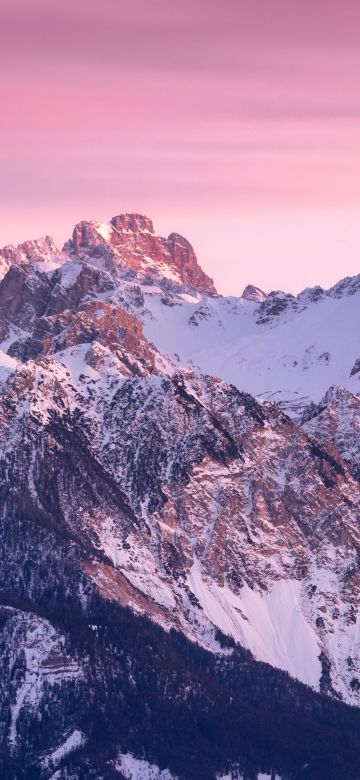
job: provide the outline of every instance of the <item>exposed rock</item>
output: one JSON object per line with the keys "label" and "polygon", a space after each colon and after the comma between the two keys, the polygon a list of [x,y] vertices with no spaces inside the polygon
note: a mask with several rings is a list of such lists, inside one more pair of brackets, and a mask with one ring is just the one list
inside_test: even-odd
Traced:
{"label": "exposed rock", "polygon": [[187,240],[177,233],[171,233],[168,238],[166,244],[171,256],[173,264],[179,272],[182,282],[194,289],[209,295],[217,295],[213,282],[202,270],[198,264],[193,248]]}
{"label": "exposed rock", "polygon": [[355,477],[360,480],[360,398],[351,393],[345,387],[333,386],[327,392],[318,405],[313,404],[303,413],[302,428],[322,446],[326,446],[329,451],[339,451]]}
{"label": "exposed rock", "polygon": [[45,312],[48,298],[51,288],[51,283],[47,275],[39,272],[31,265],[18,266],[14,264],[9,270],[0,283],[0,308],[2,316],[7,318],[8,322],[26,330],[30,330],[36,319]]}
{"label": "exposed rock", "polygon": [[241,297],[246,300],[262,303],[267,298],[267,294],[263,292],[260,288],[252,285],[247,285],[244,289]]}
{"label": "exposed rock", "polygon": [[11,265],[21,265],[38,264],[43,267],[43,270],[51,270],[59,266],[64,260],[63,256],[56,246],[53,240],[49,235],[39,239],[24,242],[16,247],[8,245],[0,249],[0,265],[1,277],[5,274]]}
{"label": "exposed rock", "polygon": [[99,263],[108,270],[120,269],[122,272],[131,271],[141,277],[148,276],[154,279],[188,287],[213,296],[216,292],[212,280],[203,272],[198,263],[193,249],[187,240],[174,232],[166,239],[155,234],[151,220],[140,214],[122,214],[112,218],[109,224],[93,222],[80,222],[74,229],[72,240],[66,243],[63,251],[77,258],[88,258]]}
{"label": "exposed rock", "polygon": [[146,367],[147,371],[153,372],[155,365],[155,351],[144,338],[140,321],[126,311],[118,307],[113,307],[100,301],[92,301],[82,306],[80,310],[74,312],[69,309],[61,313],[39,318],[32,336],[24,345],[24,359],[33,358],[39,355],[47,355],[82,344],[90,344],[96,342],[107,348],[119,358],[135,358]]}
{"label": "exposed rock", "polygon": [[282,291],[275,291],[270,293],[260,305],[258,311],[257,324],[266,324],[274,318],[280,315],[288,309],[293,309],[298,307],[298,302],[296,298],[290,294],[283,293]]}
{"label": "exposed rock", "polygon": [[352,368],[350,373],[350,377],[351,377],[359,373],[360,371],[360,358],[356,360]]}
{"label": "exposed rock", "polygon": [[115,285],[113,280],[109,274],[98,268],[85,263],[67,262],[59,269],[54,272],[51,279],[51,293],[48,299],[46,313],[49,314],[55,314],[68,309],[75,309],[79,307],[83,301],[92,298],[97,298],[98,296],[115,289]]}

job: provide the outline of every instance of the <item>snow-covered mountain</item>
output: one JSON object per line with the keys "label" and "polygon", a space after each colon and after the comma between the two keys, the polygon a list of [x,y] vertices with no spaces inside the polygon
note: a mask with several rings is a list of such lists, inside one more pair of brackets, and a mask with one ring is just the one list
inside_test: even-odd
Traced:
{"label": "snow-covered mountain", "polygon": [[197,366],[204,372],[219,375],[226,381],[255,395],[281,404],[286,411],[297,418],[301,417],[304,408],[312,401],[318,403],[331,385],[342,385],[355,394],[360,391],[360,339],[358,335],[360,314],[360,276],[340,283],[328,291],[306,290],[295,298],[281,293],[271,293],[261,304],[247,299],[223,297],[194,300],[177,300],[177,305],[169,306],[159,305],[158,296],[151,292],[145,295],[145,310],[142,315],[146,334],[162,351],[179,355],[181,364]]}
{"label": "snow-covered mountain", "polygon": [[[128,214],[114,217],[109,224],[81,221],[61,252],[48,238],[0,250],[4,275],[0,285],[0,445],[2,557],[0,593],[2,635],[6,647],[0,677],[3,718],[0,723],[7,776],[14,777],[24,759],[39,777],[226,777],[231,772],[240,777],[353,777],[360,714],[345,704],[360,705],[360,645],[359,408],[360,346],[356,337],[360,278],[345,280],[326,292],[317,287],[295,297],[278,292],[267,295],[249,285],[239,299],[219,296],[186,240],[174,232],[167,239],[155,235],[149,218]],[[186,740],[189,708],[217,734],[218,749],[201,765]],[[264,717],[270,712],[281,720],[282,737],[267,742]],[[166,725],[169,715],[182,724],[184,744],[175,749]],[[234,723],[235,711],[248,736],[242,741]],[[309,737],[301,741],[296,718],[305,722]],[[316,751],[325,743],[331,755],[327,764]],[[223,714],[226,738],[215,714],[216,706]],[[74,775],[62,769],[73,762]],[[40,736],[35,723],[45,723]]]}

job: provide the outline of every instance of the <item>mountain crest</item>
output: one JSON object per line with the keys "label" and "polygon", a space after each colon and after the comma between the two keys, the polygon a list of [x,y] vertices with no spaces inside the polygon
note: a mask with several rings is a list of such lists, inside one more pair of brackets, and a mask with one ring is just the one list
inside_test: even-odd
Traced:
{"label": "mountain crest", "polygon": [[190,243],[180,234],[172,233],[166,238],[155,234],[152,221],[146,215],[128,213],[115,216],[107,223],[92,221],[82,221],[75,226],[72,239],[65,244],[63,251],[72,258],[90,260],[110,271],[118,271],[132,276],[136,275],[158,284],[161,279],[169,284],[183,285],[212,296],[217,294],[213,282],[204,272],[199,265],[194,251]]}
{"label": "mountain crest", "polygon": [[113,217],[110,222],[115,228],[117,230],[123,232],[127,231],[135,233],[142,232],[146,232],[154,234],[154,227],[151,219],[138,213],[124,213]]}
{"label": "mountain crest", "polygon": [[61,262],[61,253],[50,236],[46,235],[37,239],[25,241],[17,246],[7,245],[0,250],[0,277],[3,276],[12,265],[16,265],[41,264],[41,269],[45,271],[50,270]]}

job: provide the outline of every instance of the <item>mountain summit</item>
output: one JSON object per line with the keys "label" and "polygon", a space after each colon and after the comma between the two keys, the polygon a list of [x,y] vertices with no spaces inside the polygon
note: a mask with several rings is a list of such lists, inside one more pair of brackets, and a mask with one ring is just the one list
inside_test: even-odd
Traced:
{"label": "mountain summit", "polygon": [[212,280],[203,272],[198,263],[192,246],[185,238],[176,233],[171,233],[166,239],[155,234],[152,221],[141,214],[121,214],[112,218],[109,223],[88,222],[84,221],[75,226],[72,239],[64,245],[63,252],[75,258],[88,258],[94,261],[103,262],[105,268],[109,269],[114,266],[123,271],[127,269],[145,278],[162,278],[179,285],[183,285],[209,295],[216,295],[216,291]]}

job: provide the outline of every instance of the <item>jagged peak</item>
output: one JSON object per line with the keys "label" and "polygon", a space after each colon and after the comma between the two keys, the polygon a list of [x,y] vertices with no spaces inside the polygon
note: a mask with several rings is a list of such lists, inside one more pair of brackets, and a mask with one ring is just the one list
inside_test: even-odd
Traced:
{"label": "jagged peak", "polygon": [[32,262],[40,262],[51,257],[56,256],[60,257],[61,253],[51,236],[46,235],[41,237],[23,242],[15,246],[11,244],[7,245],[0,249],[0,257],[10,264]]}
{"label": "jagged peak", "polygon": [[248,284],[244,289],[241,297],[246,300],[258,302],[262,302],[267,299],[267,294],[258,287],[254,286],[255,285]]}
{"label": "jagged peak", "polygon": [[51,271],[58,267],[63,263],[65,259],[53,240],[48,234],[39,238],[23,242],[16,246],[9,244],[0,249],[0,279],[4,276],[12,265],[32,265],[36,267],[37,263],[43,271]]}
{"label": "jagged peak", "polygon": [[13,253],[17,252],[22,253],[30,259],[33,252],[54,251],[59,252],[59,251],[52,237],[47,235],[24,241],[15,246],[11,244],[6,245],[0,249],[0,255],[7,257],[11,257]]}
{"label": "jagged peak", "polygon": [[152,220],[146,216],[138,213],[123,213],[115,216],[110,220],[110,224],[115,227],[115,230],[137,232],[147,232],[154,235],[154,229]]}
{"label": "jagged peak", "polygon": [[217,294],[212,280],[204,272],[199,265],[193,248],[187,239],[174,231],[166,238],[156,234],[151,219],[139,213],[124,213],[113,217],[110,222],[82,221],[75,226],[72,238],[64,246],[63,251],[73,257],[90,259],[108,270],[115,269],[146,277],[153,277],[158,283],[160,278],[168,284],[184,285],[203,293],[211,295]]}
{"label": "jagged peak", "polygon": [[328,389],[323,397],[320,402],[320,405],[327,405],[334,401],[337,402],[346,399],[350,401],[353,400],[359,400],[357,396],[345,387],[342,385],[331,385]]}

